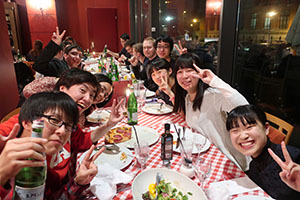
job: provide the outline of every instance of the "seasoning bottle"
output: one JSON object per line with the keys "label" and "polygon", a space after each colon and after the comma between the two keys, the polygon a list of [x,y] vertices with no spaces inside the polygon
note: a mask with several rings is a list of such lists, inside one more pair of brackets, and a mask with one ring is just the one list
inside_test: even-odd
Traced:
{"label": "seasoning bottle", "polygon": [[171,124],[167,123],[165,125],[165,131],[163,135],[162,133],[161,140],[161,158],[163,161],[163,165],[167,167],[171,166],[170,165],[170,161],[172,160],[173,150],[173,137],[171,133],[170,132],[170,125]]}

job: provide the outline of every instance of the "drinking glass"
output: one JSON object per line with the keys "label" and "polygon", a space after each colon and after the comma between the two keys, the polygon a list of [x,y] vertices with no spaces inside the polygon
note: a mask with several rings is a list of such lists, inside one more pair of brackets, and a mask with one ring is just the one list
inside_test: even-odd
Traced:
{"label": "drinking glass", "polygon": [[193,137],[194,143],[196,147],[197,151],[197,159],[196,157],[197,161],[200,157],[199,157],[201,153],[201,151],[206,144],[207,140],[205,137],[200,134],[196,133],[194,133]]}
{"label": "drinking glass", "polygon": [[181,140],[180,151],[181,152],[182,164],[190,164],[187,162],[191,162],[192,160],[193,141],[193,138],[192,137],[188,137],[184,140]]}
{"label": "drinking glass", "polygon": [[125,116],[127,116],[126,101],[126,96],[119,96],[117,99],[118,104],[123,100],[122,104],[120,106],[118,111],[124,115]]}
{"label": "drinking glass", "polygon": [[141,169],[144,170],[146,167],[146,162],[148,158],[149,154],[149,146],[147,142],[140,142],[140,147],[135,141],[134,146],[135,155],[137,160],[137,162],[141,165]]}
{"label": "drinking glass", "polygon": [[206,179],[210,176],[211,170],[211,162],[207,161],[203,159],[200,159],[199,162],[198,161],[195,167],[196,169],[195,173],[196,171],[196,176],[197,176],[201,184],[202,189],[204,187],[204,183]]}

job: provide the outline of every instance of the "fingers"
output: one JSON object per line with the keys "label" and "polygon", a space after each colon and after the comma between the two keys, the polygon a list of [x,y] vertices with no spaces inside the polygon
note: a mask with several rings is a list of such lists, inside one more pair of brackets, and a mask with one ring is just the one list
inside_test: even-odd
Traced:
{"label": "fingers", "polygon": [[102,153],[105,149],[105,147],[102,147],[97,153],[92,156],[92,162],[94,162]]}
{"label": "fingers", "polygon": [[16,137],[20,129],[20,125],[19,124],[15,124],[12,130],[8,136],[7,139],[8,140],[12,139]]}
{"label": "fingers", "polygon": [[271,156],[278,165],[284,170],[285,168],[285,164],[273,151],[269,148],[268,147],[268,151]]}
{"label": "fingers", "polygon": [[203,73],[203,69],[202,71],[194,62],[193,65],[195,67],[196,71],[200,73],[201,75]]}
{"label": "fingers", "polygon": [[85,156],[83,160],[83,164],[85,162],[90,162],[90,158],[92,153],[95,148],[95,145],[92,145],[89,150],[88,150],[86,155]]}
{"label": "fingers", "polygon": [[180,54],[181,50],[181,49],[176,46],[178,45],[174,45],[176,49]]}
{"label": "fingers", "polygon": [[285,144],[283,140],[281,143],[281,146],[282,150],[285,160],[285,161],[289,163],[290,162],[292,162],[292,160],[288,152]]}
{"label": "fingers", "polygon": [[182,49],[183,49],[182,45],[180,40],[179,39],[178,44],[181,50]]}
{"label": "fingers", "polygon": [[66,30],[65,30],[59,35],[62,39],[63,38],[66,32]]}

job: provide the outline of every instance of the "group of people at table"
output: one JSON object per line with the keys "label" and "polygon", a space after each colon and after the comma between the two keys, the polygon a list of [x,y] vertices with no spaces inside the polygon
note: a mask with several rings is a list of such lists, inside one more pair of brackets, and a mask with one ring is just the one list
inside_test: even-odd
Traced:
{"label": "group of people at table", "polygon": [[[62,41],[65,31],[60,34],[58,27],[51,40],[36,60],[33,68],[45,77],[36,79],[24,88],[23,93],[27,99],[23,104],[19,113],[0,125],[0,199],[11,198],[13,182],[11,180],[24,167],[42,166],[47,160],[47,178],[44,199],[56,199],[63,197],[70,199],[76,199],[87,188],[97,173],[97,167],[94,163],[95,159],[104,151],[104,147],[93,156],[91,156],[99,139],[124,118],[122,105],[122,101],[118,103],[113,100],[109,119],[107,123],[100,125],[94,130],[90,132],[83,132],[85,117],[95,109],[103,106],[111,99],[113,91],[112,81],[102,74],[95,75],[83,70],[82,61],[82,49],[75,43],[68,41]],[[137,79],[142,79],[146,88],[156,92],[157,97],[161,98],[164,102],[173,106],[173,112],[184,117],[188,126],[196,131],[203,134],[233,162],[240,168],[245,171],[252,180],[272,197],[276,199],[300,199],[300,150],[294,147],[274,144],[270,142],[267,136],[269,128],[264,112],[253,105],[249,105],[246,99],[236,90],[215,75],[209,65],[205,64],[204,59],[190,52],[179,44],[176,48],[179,55],[176,59],[170,56],[174,45],[172,39],[167,36],[162,36],[156,39],[149,37],[144,39],[143,43],[134,44],[127,34],[123,34],[120,39],[123,48],[119,55],[110,51],[106,52],[118,58],[120,62],[129,62]],[[31,138],[32,122],[39,117],[44,120],[43,138]],[[76,153],[89,151],[76,171]]]}

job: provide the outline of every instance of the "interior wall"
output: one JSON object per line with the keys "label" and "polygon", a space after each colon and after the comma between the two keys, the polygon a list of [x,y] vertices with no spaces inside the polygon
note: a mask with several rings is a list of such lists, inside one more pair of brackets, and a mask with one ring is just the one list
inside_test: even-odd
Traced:
{"label": "interior wall", "polygon": [[[82,47],[84,49],[90,48],[88,33],[87,12],[87,8],[117,8],[118,24],[118,31],[117,35],[119,36],[123,33],[130,33],[129,0],[103,0],[99,1],[91,0],[66,0],[62,1],[60,0],[56,0],[57,19],[59,27],[62,29],[68,30],[66,34],[72,36]],[[119,51],[121,50],[121,46],[118,41],[119,47]],[[105,31],[105,27],[103,27],[103,31]],[[120,40],[117,37],[116,40]],[[106,20],[104,19],[98,19],[101,20]]]}
{"label": "interior wall", "polygon": [[47,0],[50,1],[51,5],[49,8],[45,9],[42,11],[32,6],[29,2],[29,0],[26,0],[26,5],[28,17],[30,32],[31,41],[33,42],[37,39],[41,40],[44,44],[44,46],[46,46],[50,40],[53,32],[56,30],[57,22],[56,11],[55,4],[55,0]]}
{"label": "interior wall", "polygon": [[1,45],[0,46],[0,97],[1,95],[0,102],[0,119],[4,117],[4,116],[15,108],[16,108],[18,101],[18,93],[17,84],[16,80],[14,67],[13,62],[13,58],[11,52],[11,47],[9,42],[8,31],[7,25],[5,20],[5,16],[3,3],[0,3],[0,27],[2,27],[0,30]]}

